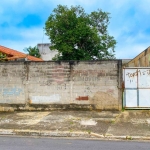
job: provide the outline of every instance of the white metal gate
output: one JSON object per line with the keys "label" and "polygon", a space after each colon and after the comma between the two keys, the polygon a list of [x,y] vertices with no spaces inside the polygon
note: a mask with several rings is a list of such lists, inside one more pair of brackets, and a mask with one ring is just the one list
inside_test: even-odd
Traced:
{"label": "white metal gate", "polygon": [[147,68],[124,68],[123,74],[124,84],[123,104],[124,109],[125,108],[127,108],[138,109],[136,108],[143,109],[150,109],[150,68],[146,67]]}

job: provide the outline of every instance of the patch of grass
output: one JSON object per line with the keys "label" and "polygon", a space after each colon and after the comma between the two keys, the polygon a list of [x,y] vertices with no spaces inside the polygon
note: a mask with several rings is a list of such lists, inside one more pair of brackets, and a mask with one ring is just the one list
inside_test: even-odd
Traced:
{"label": "patch of grass", "polygon": [[70,124],[71,125],[75,122],[71,121]]}
{"label": "patch of grass", "polygon": [[91,130],[87,130],[88,134],[92,133],[91,132]]}
{"label": "patch of grass", "polygon": [[126,136],[127,141],[128,140],[132,140],[132,137],[130,136]]}
{"label": "patch of grass", "polygon": [[122,108],[122,112],[126,111],[125,110],[125,108]]}
{"label": "patch of grass", "polygon": [[115,122],[115,120],[111,120],[111,123],[114,124]]}

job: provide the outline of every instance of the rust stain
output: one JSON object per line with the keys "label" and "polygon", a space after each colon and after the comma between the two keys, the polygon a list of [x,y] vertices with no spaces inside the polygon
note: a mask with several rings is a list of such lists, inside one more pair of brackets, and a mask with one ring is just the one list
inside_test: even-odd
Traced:
{"label": "rust stain", "polygon": [[88,96],[78,96],[80,97],[76,98],[76,100],[88,100]]}

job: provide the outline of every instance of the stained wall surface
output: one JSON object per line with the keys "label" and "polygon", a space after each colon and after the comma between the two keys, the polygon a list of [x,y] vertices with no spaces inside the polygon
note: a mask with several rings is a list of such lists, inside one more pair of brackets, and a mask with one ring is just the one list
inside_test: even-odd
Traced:
{"label": "stained wall surface", "polygon": [[17,105],[21,105],[21,109],[29,109],[34,107],[39,108],[43,106],[46,108],[51,105],[67,105],[86,106],[90,106],[95,109],[108,110],[120,110],[122,107],[122,92],[121,88],[122,76],[122,67],[121,60],[114,60],[110,61],[84,61],[76,62],[78,61],[56,62],[52,61],[44,62],[0,62],[0,105],[10,105],[14,104]]}

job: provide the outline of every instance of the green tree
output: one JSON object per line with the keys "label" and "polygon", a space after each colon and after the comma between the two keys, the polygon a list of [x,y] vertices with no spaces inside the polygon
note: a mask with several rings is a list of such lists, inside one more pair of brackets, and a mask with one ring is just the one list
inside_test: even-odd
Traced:
{"label": "green tree", "polygon": [[109,22],[110,16],[109,18],[109,13],[103,11],[99,9],[100,10],[92,12],[89,14],[85,13],[84,9],[79,6],[75,6],[77,7],[72,6],[69,8],[66,6],[59,5],[54,9],[52,15],[51,13],[49,17],[45,24],[46,35],[49,36],[50,41],[52,45],[50,48],[52,50],[58,50],[58,55],[53,59],[58,60],[89,60],[110,59],[114,59],[114,50],[116,43],[114,37],[109,35],[107,30]]}
{"label": "green tree", "polygon": [[2,53],[1,51],[0,54],[0,61],[6,61],[7,59],[7,55]]}
{"label": "green tree", "polygon": [[28,54],[35,57],[40,58],[41,54],[40,56],[39,50],[36,46],[34,47],[29,46],[29,47],[24,49],[24,51],[28,52]]}

